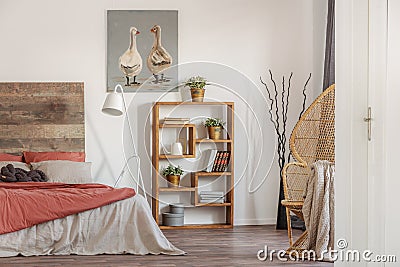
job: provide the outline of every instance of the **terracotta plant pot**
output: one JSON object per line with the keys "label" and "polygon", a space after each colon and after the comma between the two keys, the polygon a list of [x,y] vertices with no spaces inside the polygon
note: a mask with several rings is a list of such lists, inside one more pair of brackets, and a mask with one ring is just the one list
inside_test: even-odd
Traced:
{"label": "terracotta plant pot", "polygon": [[216,140],[220,139],[222,131],[222,127],[220,126],[207,126],[208,130],[209,138],[212,139]]}
{"label": "terracotta plant pot", "polygon": [[195,88],[191,88],[190,90],[191,92],[192,102],[203,102],[205,91],[205,89]]}
{"label": "terracotta plant pot", "polygon": [[178,187],[180,182],[180,175],[168,175],[166,176],[168,183],[168,187]]}

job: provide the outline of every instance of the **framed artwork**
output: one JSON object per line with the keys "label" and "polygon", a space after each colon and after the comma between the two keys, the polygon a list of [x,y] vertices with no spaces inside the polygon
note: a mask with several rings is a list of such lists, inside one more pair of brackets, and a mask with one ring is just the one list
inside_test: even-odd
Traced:
{"label": "framed artwork", "polygon": [[124,88],[124,92],[154,92],[177,91],[178,77],[178,68],[170,67],[178,64],[178,11],[174,10],[107,10],[107,91],[113,91],[116,84],[121,84]]}

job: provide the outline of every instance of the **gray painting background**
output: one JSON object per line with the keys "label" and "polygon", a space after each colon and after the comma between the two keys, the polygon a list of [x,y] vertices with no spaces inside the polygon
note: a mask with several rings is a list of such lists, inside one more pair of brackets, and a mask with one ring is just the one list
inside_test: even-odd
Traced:
{"label": "gray painting background", "polygon": [[[121,84],[124,88],[125,92],[152,92],[169,91],[177,85],[178,80],[178,68],[167,69],[163,74],[171,81],[160,84],[153,84],[153,76],[147,66],[147,58],[151,50],[154,39],[154,35],[150,30],[153,26],[157,24],[161,26],[161,41],[162,45],[173,58],[172,66],[178,64],[178,11],[174,10],[107,10],[107,91],[113,91],[116,84]],[[125,86],[126,82],[125,76],[119,68],[119,57],[128,49],[130,42],[130,28],[132,26],[137,28],[140,33],[136,38],[137,48],[143,60],[143,68],[136,80],[142,84],[139,86]],[[147,82],[148,78],[152,78]]]}

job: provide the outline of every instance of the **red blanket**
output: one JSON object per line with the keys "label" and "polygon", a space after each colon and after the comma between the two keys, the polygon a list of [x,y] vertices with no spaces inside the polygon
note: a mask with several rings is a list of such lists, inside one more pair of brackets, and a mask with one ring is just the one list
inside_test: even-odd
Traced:
{"label": "red blanket", "polygon": [[133,189],[127,188],[116,189],[105,185],[97,184],[74,184],[24,182],[26,183],[0,183],[0,234],[8,233],[20,230],[38,224],[99,207],[121,200],[134,196],[135,192]]}

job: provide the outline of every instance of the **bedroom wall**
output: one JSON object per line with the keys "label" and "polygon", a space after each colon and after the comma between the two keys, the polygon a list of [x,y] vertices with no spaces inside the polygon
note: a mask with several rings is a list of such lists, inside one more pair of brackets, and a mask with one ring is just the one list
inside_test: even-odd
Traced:
{"label": "bedroom wall", "polygon": [[[124,149],[130,149],[122,144],[123,128],[123,118],[106,117],[100,111],[105,97],[106,73],[106,9],[171,9],[179,11],[179,62],[206,61],[224,64],[244,74],[257,87],[263,90],[259,81],[259,76],[267,77],[267,69],[271,68],[276,77],[293,72],[293,108],[289,116],[290,125],[296,121],[301,100],[300,91],[309,72],[313,72],[313,81],[308,88],[311,97],[319,94],[322,71],[324,32],[322,25],[326,19],[326,6],[322,5],[320,0],[286,0],[276,1],[254,0],[250,2],[245,0],[198,1],[160,0],[149,1],[107,0],[65,1],[57,0],[2,0],[0,4],[0,24],[1,48],[0,81],[83,81],[85,85],[86,142],[87,161],[93,161],[93,174],[97,182],[112,183],[124,164]],[[236,187],[235,224],[270,224],[275,223],[279,178],[277,165],[273,163],[271,171],[258,191],[250,195],[248,188],[254,170],[245,170]],[[141,155],[147,155],[146,146],[149,130],[136,111],[147,112],[160,94],[149,93],[126,96],[129,103],[135,96],[133,104],[129,110],[134,123],[136,140]],[[263,134],[263,157],[255,176],[253,188],[263,180],[274,155],[274,136],[271,124],[264,115],[267,111],[264,102],[259,99],[256,108],[262,117],[261,126]],[[151,187],[151,164],[146,156],[142,161],[142,171],[148,191]],[[247,161],[240,152],[248,148],[237,137],[236,162]],[[214,96],[223,101],[231,96],[214,91]],[[251,146],[257,146],[259,136],[250,136]],[[170,100],[179,100],[180,94],[172,93],[166,97]],[[237,109],[247,112],[245,106],[238,105]],[[251,91],[243,96],[251,101]],[[236,169],[237,174],[243,170]]]}

